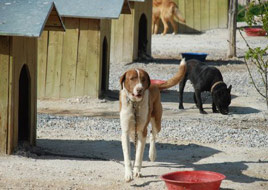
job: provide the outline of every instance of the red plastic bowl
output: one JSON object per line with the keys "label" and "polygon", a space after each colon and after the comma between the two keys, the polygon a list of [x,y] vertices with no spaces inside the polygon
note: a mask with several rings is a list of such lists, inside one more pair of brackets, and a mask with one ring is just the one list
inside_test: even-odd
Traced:
{"label": "red plastic bowl", "polygon": [[161,80],[151,79],[151,84],[162,84],[166,82],[167,81]]}
{"label": "red plastic bowl", "polygon": [[214,172],[208,171],[178,171],[176,172],[168,173],[161,176],[161,179],[164,180],[168,190],[219,190],[221,183],[221,182],[227,177],[222,174]]}
{"label": "red plastic bowl", "polygon": [[262,28],[246,28],[244,29],[247,35],[250,36],[265,36],[266,35],[266,31]]}

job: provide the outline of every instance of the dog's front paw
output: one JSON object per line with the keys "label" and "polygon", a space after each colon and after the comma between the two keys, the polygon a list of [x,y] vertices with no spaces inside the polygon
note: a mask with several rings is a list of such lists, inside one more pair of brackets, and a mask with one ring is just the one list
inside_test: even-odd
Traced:
{"label": "dog's front paw", "polygon": [[141,172],[139,168],[135,167],[134,170],[134,176],[137,177],[141,177],[142,176]]}
{"label": "dog's front paw", "polygon": [[184,109],[184,107],[181,103],[179,106],[179,109]]}
{"label": "dog's front paw", "polygon": [[125,173],[125,181],[128,182],[132,181],[133,179],[133,175],[131,170],[126,170]]}

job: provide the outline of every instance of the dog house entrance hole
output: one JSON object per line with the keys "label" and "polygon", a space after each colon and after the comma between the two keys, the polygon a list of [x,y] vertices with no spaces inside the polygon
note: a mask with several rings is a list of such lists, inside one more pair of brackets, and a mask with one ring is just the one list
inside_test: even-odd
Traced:
{"label": "dog house entrance hole", "polygon": [[108,75],[108,45],[106,37],[105,37],[103,41],[102,48],[102,72],[101,89],[101,95],[105,95],[104,94],[107,89],[108,83],[107,85],[108,79],[107,81]]}
{"label": "dog house entrance hole", "polygon": [[21,70],[19,81],[19,99],[18,126],[18,140],[19,142],[30,141],[30,110],[30,77],[28,69],[29,68],[25,65],[24,65]]}
{"label": "dog house entrance hole", "polygon": [[147,44],[148,43],[147,36],[147,20],[145,15],[143,14],[142,14],[139,21],[139,25],[138,42],[138,57],[140,58],[144,58],[142,57],[146,56]]}

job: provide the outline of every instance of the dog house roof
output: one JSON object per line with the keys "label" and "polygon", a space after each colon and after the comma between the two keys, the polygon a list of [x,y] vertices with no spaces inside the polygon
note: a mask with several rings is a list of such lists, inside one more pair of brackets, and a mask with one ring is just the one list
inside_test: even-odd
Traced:
{"label": "dog house roof", "polygon": [[122,13],[130,12],[128,1],[124,0],[54,0],[55,3],[58,9],[61,16],[64,17],[86,18],[101,19],[112,19],[119,18],[119,17],[122,11]]}
{"label": "dog house roof", "polygon": [[[18,1],[10,0],[0,0],[0,35],[11,36],[19,36],[38,37],[40,36],[44,28],[51,11],[52,11],[54,7],[57,13],[57,10],[53,2],[49,1],[41,0],[16,0]],[[61,28],[65,28],[61,20],[58,16]]]}
{"label": "dog house roof", "polygon": [[128,1],[140,2],[145,2],[145,0],[130,0]]}

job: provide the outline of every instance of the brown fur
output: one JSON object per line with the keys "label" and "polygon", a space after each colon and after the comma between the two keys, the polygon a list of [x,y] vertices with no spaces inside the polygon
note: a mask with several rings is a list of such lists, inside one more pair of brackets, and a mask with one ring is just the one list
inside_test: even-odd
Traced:
{"label": "brown fur", "polygon": [[159,25],[160,18],[163,23],[164,27],[164,30],[162,34],[164,35],[167,33],[168,29],[168,22],[170,22],[173,28],[173,34],[176,34],[177,32],[177,26],[174,18],[178,19],[177,20],[182,22],[185,23],[185,20],[181,15],[177,5],[174,1],[170,0],[153,0],[153,5],[152,24],[152,30],[153,34],[157,34]]}

